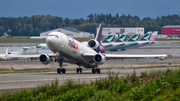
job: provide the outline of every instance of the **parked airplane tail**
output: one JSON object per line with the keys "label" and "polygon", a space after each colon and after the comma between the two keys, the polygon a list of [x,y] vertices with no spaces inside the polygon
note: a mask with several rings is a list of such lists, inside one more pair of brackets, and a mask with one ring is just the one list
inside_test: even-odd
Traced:
{"label": "parked airplane tail", "polygon": [[127,35],[126,34],[122,34],[119,38],[114,41],[115,42],[122,42],[126,41],[127,37]]}
{"label": "parked airplane tail", "polygon": [[31,48],[29,47],[24,47],[19,50],[14,52],[9,53],[11,54],[22,55],[29,49]]}
{"label": "parked airplane tail", "polygon": [[115,36],[116,35],[112,34],[108,36],[101,42],[104,43],[109,43],[113,41]]}
{"label": "parked airplane tail", "polygon": [[138,40],[140,36],[139,34],[135,34],[127,41],[138,41]]}
{"label": "parked airplane tail", "polygon": [[158,33],[158,31],[154,31],[151,36],[149,41],[151,42],[155,42],[156,37]]}
{"label": "parked airplane tail", "polygon": [[150,38],[152,34],[153,33],[148,33],[144,35],[139,41],[148,41]]}

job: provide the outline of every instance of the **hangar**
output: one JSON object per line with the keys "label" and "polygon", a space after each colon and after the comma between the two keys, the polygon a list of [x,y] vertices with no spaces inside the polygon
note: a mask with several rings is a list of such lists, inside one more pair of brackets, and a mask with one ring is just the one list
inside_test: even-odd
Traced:
{"label": "hangar", "polygon": [[[109,34],[113,33],[117,36],[115,37],[118,37],[122,34],[129,34],[127,35],[131,36],[135,34],[140,34],[141,36],[144,35],[144,28],[142,27],[129,28],[127,27],[123,27],[119,28],[103,28],[102,33],[103,37],[107,37]],[[98,27],[97,30],[98,32]]]}
{"label": "hangar", "polygon": [[166,25],[168,26],[163,26],[161,29],[161,35],[167,35],[169,37],[180,37],[180,25]]}
{"label": "hangar", "polygon": [[87,32],[80,31],[74,28],[64,27],[66,28],[60,28],[48,31],[40,33],[40,37],[46,37],[49,33],[54,32],[61,32],[67,35],[68,36],[75,38],[81,38],[94,37],[94,34],[89,34],[91,33]]}

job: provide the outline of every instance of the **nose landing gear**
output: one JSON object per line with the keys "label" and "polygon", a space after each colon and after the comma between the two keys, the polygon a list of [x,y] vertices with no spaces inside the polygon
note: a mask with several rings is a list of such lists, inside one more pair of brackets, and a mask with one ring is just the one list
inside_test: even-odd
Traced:
{"label": "nose landing gear", "polygon": [[64,73],[66,73],[66,69],[63,68],[62,65],[63,60],[58,59],[60,60],[58,61],[59,63],[60,68],[57,68],[57,73],[61,74],[60,73],[66,74]]}

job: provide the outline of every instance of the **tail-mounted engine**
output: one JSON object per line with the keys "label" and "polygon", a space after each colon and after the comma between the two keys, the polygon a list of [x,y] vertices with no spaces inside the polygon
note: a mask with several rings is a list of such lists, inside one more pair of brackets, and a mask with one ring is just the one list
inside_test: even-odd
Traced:
{"label": "tail-mounted engine", "polygon": [[96,63],[101,64],[105,63],[106,59],[102,54],[96,54],[93,59]]}
{"label": "tail-mounted engine", "polygon": [[46,65],[50,63],[50,57],[46,54],[41,54],[39,57],[39,61],[40,59],[41,63]]}
{"label": "tail-mounted engine", "polygon": [[93,49],[97,49],[99,45],[99,42],[93,39],[92,39],[88,41],[88,46],[92,48]]}

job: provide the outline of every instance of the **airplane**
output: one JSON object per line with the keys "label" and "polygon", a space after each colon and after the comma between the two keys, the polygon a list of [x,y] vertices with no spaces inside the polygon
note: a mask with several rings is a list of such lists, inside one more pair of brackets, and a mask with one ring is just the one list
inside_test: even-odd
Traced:
{"label": "airplane", "polygon": [[[125,41],[121,41],[121,42],[114,42],[113,46],[108,49],[107,50],[110,50],[110,51],[117,51],[118,49],[125,50],[125,48],[129,47],[134,45],[137,44],[137,41],[138,41],[139,37],[141,36],[139,34],[134,34],[129,40],[125,42]],[[106,49],[105,49],[106,50]]]}
{"label": "airplane", "polygon": [[[113,51],[117,51],[118,49],[125,50],[127,48],[135,48],[147,45],[155,43],[155,39],[157,35],[158,32],[156,31],[152,33],[151,31],[150,31],[146,33],[143,37],[138,40],[134,40],[134,41],[133,43],[131,39],[130,38],[127,42],[123,42],[124,44],[120,46],[117,46],[116,44],[112,44],[115,45],[107,50]],[[130,45],[129,43],[130,40]]]}
{"label": "airplane", "polygon": [[8,49],[6,49],[6,53],[5,54],[1,54],[0,56],[0,60],[11,60],[16,59],[19,57],[15,57],[13,56],[18,56],[19,54],[19,56],[24,54],[30,47],[24,47],[20,49],[20,50],[8,53]]}
{"label": "airplane", "polygon": [[68,36],[63,33],[59,32],[53,32],[49,33],[46,39],[46,43],[50,50],[54,52],[54,54],[41,54],[39,57],[39,61],[40,59],[41,63],[46,65],[49,64],[51,59],[54,58],[55,58],[58,63],[60,68],[57,68],[57,73],[66,73],[66,69],[62,67],[62,63],[65,62],[69,63],[76,64],[80,67],[76,69],[77,74],[78,73],[82,73],[82,69],[81,66],[85,67],[86,68],[92,68],[92,73],[100,73],[100,68],[99,70],[98,65],[104,64],[108,59],[121,59],[134,58],[153,57],[167,57],[167,55],[166,54],[148,55],[137,55],[119,54],[104,54],[104,49],[101,43],[102,28],[102,24],[100,24],[99,27],[99,29],[95,38],[96,39],[90,39],[88,42],[88,46],[83,44],[80,42]]}
{"label": "airplane", "polygon": [[132,48],[137,47],[135,48],[140,47],[147,45],[153,44],[156,43],[155,39],[157,35],[158,31],[154,31],[153,33],[148,33],[144,35],[141,39],[136,42],[138,43],[132,46],[127,48]]}

